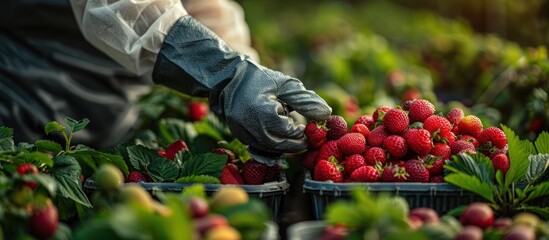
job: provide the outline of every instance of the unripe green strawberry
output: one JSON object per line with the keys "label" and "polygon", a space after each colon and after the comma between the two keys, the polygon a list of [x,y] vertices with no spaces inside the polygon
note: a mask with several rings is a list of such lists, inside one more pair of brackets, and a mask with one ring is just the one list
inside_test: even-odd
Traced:
{"label": "unripe green strawberry", "polygon": [[491,158],[494,169],[502,171],[503,174],[506,174],[510,167],[510,162],[506,154],[498,154]]}
{"label": "unripe green strawberry", "polygon": [[405,131],[408,127],[409,123],[409,119],[407,113],[402,110],[397,108],[393,108],[393,109],[388,110],[383,118],[383,124],[388,132],[394,134],[400,134]]}
{"label": "unripe green strawberry", "polygon": [[433,144],[430,134],[427,130],[423,129],[422,129],[413,128],[406,131],[403,136],[407,143],[409,148],[420,156],[424,156],[430,152],[432,148]]}
{"label": "unripe green strawberry", "polygon": [[385,113],[391,109],[392,109],[391,107],[387,106],[381,106],[377,108],[372,115],[372,117],[375,123],[383,121],[383,116],[384,118]]}
{"label": "unripe green strawberry", "polygon": [[409,176],[404,167],[397,165],[390,164],[384,168],[381,174],[380,180],[383,182],[406,182],[408,177]]}
{"label": "unripe green strawberry", "polygon": [[413,159],[409,160],[404,163],[404,167],[409,175],[408,179],[408,182],[428,182],[430,178],[429,172],[426,168],[421,160]]}
{"label": "unripe green strawberry", "polygon": [[464,117],[464,113],[462,109],[460,108],[452,108],[446,115],[446,117],[451,124],[455,125]]}
{"label": "unripe green strawberry", "polygon": [[373,115],[362,115],[357,118],[357,119],[354,123],[354,125],[359,124],[363,124],[370,129],[372,129],[375,123],[375,121],[372,116]]}
{"label": "unripe green strawberry", "polygon": [[396,158],[400,158],[404,156],[405,156],[408,151],[408,147],[405,139],[402,137],[398,135],[389,135],[384,141],[383,146],[392,157]]}
{"label": "unripe green strawberry", "polygon": [[328,118],[328,119],[326,123],[326,128],[328,129],[327,136],[327,140],[337,140],[348,132],[346,120],[341,116],[337,115],[333,115]]}
{"label": "unripe green strawberry", "polygon": [[389,134],[385,129],[384,125],[379,125],[379,126],[375,128],[369,133],[367,141],[370,146],[379,147],[380,147],[383,145],[383,141],[389,136]]}
{"label": "unripe green strawberry", "polygon": [[359,154],[354,154],[347,157],[346,158],[343,164],[346,172],[351,173],[358,168],[362,166],[365,166],[366,164],[365,160],[363,156]]}
{"label": "unripe green strawberry", "polygon": [[372,147],[365,151],[364,156],[366,163],[366,165],[375,166],[377,161],[378,162],[382,164],[385,164],[386,160],[386,154],[384,149],[379,147]]}
{"label": "unripe green strawberry", "polygon": [[379,181],[379,172],[375,167],[369,166],[365,165],[367,166],[364,166],[360,167],[351,173],[351,179],[355,182],[375,182]]}
{"label": "unripe green strawberry", "polygon": [[492,147],[493,146],[499,149],[503,149],[507,144],[507,139],[505,133],[500,129],[496,127],[492,126],[481,131],[477,139],[479,145],[484,145],[490,143]]}
{"label": "unripe green strawberry", "polygon": [[308,150],[303,159],[302,163],[305,168],[310,170],[312,171],[318,160],[318,156],[319,150],[317,149],[311,149],[309,150]]}
{"label": "unripe green strawberry", "polygon": [[450,145],[452,152],[452,154],[456,155],[460,153],[467,153],[472,154],[476,153],[476,150],[473,144],[473,143],[463,140],[458,140],[456,141]]}
{"label": "unripe green strawberry", "polygon": [[344,156],[346,156],[354,154],[359,154],[363,153],[366,147],[366,140],[362,134],[358,133],[348,133],[343,136],[337,140],[338,146],[338,148]]}
{"label": "unripe green strawberry", "polygon": [[433,104],[428,101],[424,99],[417,99],[410,104],[409,114],[410,122],[422,122],[430,116],[434,114],[435,110],[435,108]]}
{"label": "unripe green strawberry", "polygon": [[356,132],[362,134],[366,140],[368,136],[370,131],[368,127],[366,125],[358,123],[359,124],[354,124],[349,131],[349,132],[354,133]]}
{"label": "unripe green strawberry", "polygon": [[468,115],[464,117],[459,121],[458,126],[460,134],[465,134],[470,135],[476,138],[477,138],[482,130],[483,130],[483,126],[482,122],[477,116],[473,115]]}
{"label": "unripe green strawberry", "polygon": [[339,162],[340,162],[344,159],[343,155],[339,149],[338,146],[337,140],[328,140],[319,150],[319,152],[317,158],[319,160],[328,160],[332,155]]}
{"label": "unripe green strawberry", "polygon": [[315,167],[314,171],[313,178],[316,181],[332,181],[335,183],[344,181],[343,180],[343,176],[338,167],[338,166],[331,162],[327,160],[319,160]]}
{"label": "unripe green strawberry", "polygon": [[307,140],[310,149],[317,149],[321,147],[327,140],[327,129],[325,125],[325,122],[321,123],[315,122],[316,121],[312,121],[307,124],[305,129],[305,133]]}
{"label": "unripe green strawberry", "polygon": [[443,139],[451,132],[452,127],[451,124],[445,117],[437,115],[433,115],[424,120],[423,127],[423,128],[430,132],[431,136],[433,136],[434,140],[438,142],[442,142],[447,141],[447,139]]}

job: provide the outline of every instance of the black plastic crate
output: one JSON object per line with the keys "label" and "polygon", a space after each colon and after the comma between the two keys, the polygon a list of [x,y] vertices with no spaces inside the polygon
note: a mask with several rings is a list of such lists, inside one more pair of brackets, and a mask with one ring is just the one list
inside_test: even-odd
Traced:
{"label": "black plastic crate", "polygon": [[432,208],[440,214],[444,214],[453,209],[459,206],[482,200],[480,197],[472,193],[447,183],[386,183],[382,182],[364,183],[352,182],[354,183],[342,183],[324,182],[316,181],[311,179],[310,172],[306,172],[303,186],[303,191],[312,195],[315,219],[322,219],[325,211],[328,204],[338,200],[345,200],[349,199],[353,189],[358,188],[367,190],[373,194],[384,193],[402,197],[406,199],[411,209],[419,207],[427,207]]}
{"label": "black plastic crate", "polygon": [[[259,185],[235,185],[244,189],[250,197],[259,199],[265,203],[267,207],[271,209],[272,218],[275,222],[277,220],[282,207],[284,195],[288,192],[290,186],[284,174],[282,174],[278,182],[270,182]],[[158,192],[180,192],[185,188],[194,185],[194,183],[162,183],[140,182],[138,184],[150,192],[153,197],[156,197]],[[230,185],[214,184],[203,184],[205,188],[206,194],[210,196],[219,189],[225,186],[229,186]],[[84,190],[89,194],[93,193],[96,189],[95,183],[93,178],[88,178],[84,184]]]}

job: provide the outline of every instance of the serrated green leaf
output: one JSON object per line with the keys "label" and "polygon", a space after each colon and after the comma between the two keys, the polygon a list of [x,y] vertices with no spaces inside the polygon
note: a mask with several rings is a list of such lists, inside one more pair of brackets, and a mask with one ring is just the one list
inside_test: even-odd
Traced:
{"label": "serrated green leaf", "polygon": [[219,142],[219,145],[224,148],[231,150],[235,155],[236,158],[240,159],[244,162],[250,159],[252,157],[251,156],[247,150],[247,146],[241,142],[237,139],[233,139],[232,141],[228,143],[224,141]]}
{"label": "serrated green leaf", "polygon": [[202,154],[198,154],[194,155],[188,160],[183,163],[183,169],[182,176],[201,175],[208,175],[216,177],[220,177],[222,170],[226,163],[226,156],[218,154],[212,153],[206,153]]}
{"label": "serrated green leaf", "polygon": [[147,171],[150,177],[156,182],[170,182],[176,180],[179,175],[180,170],[176,163],[170,160],[166,160],[166,159],[159,157],[152,162],[147,166]]}
{"label": "serrated green leaf", "polygon": [[532,187],[532,191],[527,192],[526,195],[526,199],[523,201],[527,202],[541,197],[548,196],[549,194],[549,182],[544,182]]}
{"label": "serrated green leaf", "polygon": [[55,179],[48,175],[44,174],[32,175],[33,174],[29,174],[22,176],[23,180],[28,181],[37,182],[39,186],[45,189],[50,196],[55,197],[57,192],[57,185]]}
{"label": "serrated green leaf", "polygon": [[65,123],[67,126],[70,134],[71,133],[75,133],[81,130],[86,127],[89,122],[90,122],[88,118],[85,118],[81,120],[76,120],[72,118],[68,117],[65,118]]}
{"label": "serrated green leaf", "polygon": [[204,184],[193,184],[193,185],[183,188],[181,195],[181,196],[186,197],[199,197],[204,199],[208,198],[207,197]]}
{"label": "serrated green leaf", "polygon": [[58,209],[59,215],[59,219],[64,220],[68,220],[73,217],[77,215],[76,208],[76,202],[69,198],[61,197],[60,196],[53,199]]}
{"label": "serrated green leaf", "polygon": [[145,171],[150,163],[159,157],[159,156],[156,150],[146,148],[146,147],[139,145],[135,145],[127,148],[130,163],[134,169],[141,171]]}
{"label": "serrated green leaf", "polygon": [[543,132],[539,134],[535,142],[535,146],[538,153],[549,154],[549,133],[545,131],[543,131]]}
{"label": "serrated green leaf", "polygon": [[49,140],[39,140],[35,141],[34,145],[36,148],[36,150],[46,152],[51,152],[55,155],[57,155],[62,150],[62,146],[59,144],[53,141]]}
{"label": "serrated green leaf", "polygon": [[164,139],[168,142],[173,142],[179,139],[181,139],[187,142],[191,142],[198,134],[194,127],[193,123],[184,121],[180,119],[168,118],[163,118],[159,123],[159,129],[160,133]]}
{"label": "serrated green leaf", "polygon": [[24,153],[17,156],[11,160],[18,164],[27,163],[32,163],[37,166],[41,166],[44,165],[48,167],[52,167],[54,163],[54,160],[48,155],[42,152],[24,152]]}
{"label": "serrated green leaf", "polygon": [[81,168],[77,161],[74,157],[66,155],[62,155],[55,158],[53,168],[51,169],[50,174],[56,181],[58,186],[58,194],[62,197],[69,198],[89,208],[92,207],[86,195],[83,191],[81,183]]}
{"label": "serrated green leaf", "polygon": [[484,183],[477,177],[465,174],[466,173],[453,173],[444,177],[444,180],[447,182],[463,189],[474,193],[493,203],[494,203],[494,194],[491,187],[488,183]]}
{"label": "serrated green leaf", "polygon": [[505,134],[507,138],[508,144],[508,152],[510,163],[510,168],[506,174],[505,183],[505,188],[507,188],[513,183],[518,181],[525,176],[528,169],[529,164],[528,157],[530,154],[530,152],[534,150],[534,145],[530,142],[525,140],[521,141],[517,135],[511,129],[504,125],[500,125]]}
{"label": "serrated green leaf", "polygon": [[48,135],[51,133],[55,131],[62,133],[66,132],[65,131],[65,127],[63,127],[60,123],[56,121],[52,121],[52,122],[47,123],[44,128],[45,133]]}
{"label": "serrated green leaf", "polygon": [[72,156],[80,163],[83,163],[90,168],[95,171],[96,167],[105,163],[110,163],[118,167],[126,176],[130,173],[127,165],[125,161],[123,160],[122,156],[106,153],[100,151],[90,150],[76,150],[70,153],[66,154]]}
{"label": "serrated green leaf", "polygon": [[[546,172],[549,162],[549,154],[538,154],[536,155],[530,155],[528,158],[529,162],[529,167],[526,176],[528,183],[530,183],[534,182],[536,178],[542,177],[542,175]],[[549,174],[548,170],[546,174],[547,176],[542,178],[545,178],[543,179],[549,178]]]}
{"label": "serrated green leaf", "polygon": [[0,152],[5,151],[13,151],[15,146],[14,147],[13,134],[13,129],[11,128],[4,127],[0,127]]}
{"label": "serrated green leaf", "polygon": [[211,150],[217,147],[217,143],[218,141],[208,135],[197,135],[189,145],[189,150],[193,153],[197,154],[200,153],[204,153],[211,152]]}
{"label": "serrated green leaf", "polygon": [[32,151],[33,147],[34,149],[34,144],[32,144],[25,142],[19,142],[15,148],[15,151],[20,151],[18,152],[25,151]]}
{"label": "serrated green leaf", "polygon": [[220,180],[217,178],[212,176],[206,175],[193,175],[189,176],[185,176],[180,178],[175,181],[177,183],[192,183],[211,184],[220,184]]}
{"label": "serrated green leaf", "polygon": [[216,140],[216,141],[220,141],[224,139],[223,138],[221,134],[219,133],[217,129],[216,129],[207,122],[203,121],[199,121],[193,123],[198,135],[206,135]]}
{"label": "serrated green leaf", "polygon": [[461,153],[455,157],[453,161],[447,161],[445,168],[455,173],[464,173],[468,175],[474,176],[483,182],[491,185],[493,184],[492,179],[494,179],[495,173],[493,166],[489,158],[482,154],[474,154],[472,155],[464,153]]}

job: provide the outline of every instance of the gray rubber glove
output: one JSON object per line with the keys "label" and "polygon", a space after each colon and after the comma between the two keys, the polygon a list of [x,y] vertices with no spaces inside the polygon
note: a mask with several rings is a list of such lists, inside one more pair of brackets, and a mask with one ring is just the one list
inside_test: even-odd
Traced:
{"label": "gray rubber glove", "polygon": [[248,57],[232,50],[213,33],[190,16],[186,16],[179,19],[171,29],[163,43],[157,58],[153,72],[153,79],[156,83],[163,84],[180,91],[191,95],[209,97],[211,109],[225,120],[233,135],[249,147],[256,160],[272,164],[269,159],[281,158],[281,153],[296,152],[306,149],[307,145],[304,133],[304,125],[295,123],[288,115],[293,109],[309,119],[321,120],[328,118],[331,114],[331,109],[324,100],[313,91],[307,90],[299,80],[266,68],[256,63]]}

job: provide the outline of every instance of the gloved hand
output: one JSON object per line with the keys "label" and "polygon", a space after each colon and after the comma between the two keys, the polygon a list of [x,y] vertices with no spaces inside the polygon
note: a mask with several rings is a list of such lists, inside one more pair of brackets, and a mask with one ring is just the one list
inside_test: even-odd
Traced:
{"label": "gloved hand", "polygon": [[[296,152],[306,149],[307,145],[304,133],[304,124],[294,124],[292,119],[288,117],[288,113],[293,110],[310,119],[320,120],[328,118],[331,114],[331,109],[324,100],[314,92],[306,89],[299,80],[261,66],[246,56],[232,50],[214,34],[190,16],[183,16],[172,27],[163,43],[157,58],[153,72],[153,79],[156,83],[163,84],[190,95],[209,97],[211,109],[226,120],[227,124],[233,135],[245,144],[249,145],[250,152],[257,156],[256,160],[264,162],[277,157],[286,152]],[[263,161],[260,156],[267,156]]]}

